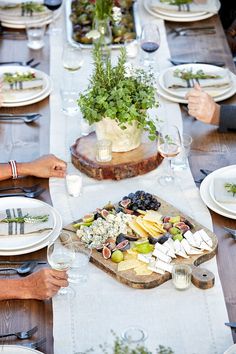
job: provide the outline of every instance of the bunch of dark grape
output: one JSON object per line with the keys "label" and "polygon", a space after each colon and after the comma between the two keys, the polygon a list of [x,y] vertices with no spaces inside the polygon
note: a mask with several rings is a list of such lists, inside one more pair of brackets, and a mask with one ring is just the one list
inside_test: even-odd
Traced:
{"label": "bunch of dark grape", "polygon": [[135,193],[131,193],[124,197],[120,203],[121,206],[128,209],[135,211],[139,210],[137,209],[144,210],[153,210],[157,211],[159,208],[161,204],[153,195],[149,193],[145,193],[144,191],[136,191]]}

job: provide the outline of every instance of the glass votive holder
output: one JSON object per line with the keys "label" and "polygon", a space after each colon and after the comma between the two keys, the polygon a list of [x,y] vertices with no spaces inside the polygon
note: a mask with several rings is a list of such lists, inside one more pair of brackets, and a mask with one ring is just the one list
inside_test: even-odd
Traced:
{"label": "glass votive holder", "polygon": [[96,160],[100,162],[108,162],[112,160],[112,142],[109,140],[103,139],[105,140],[98,140],[97,144],[96,145]]}
{"label": "glass votive holder", "polygon": [[123,342],[128,345],[129,349],[135,349],[139,346],[144,346],[146,340],[148,336],[145,330],[139,327],[137,327],[133,326],[135,327],[130,327],[124,330],[121,337]]}
{"label": "glass votive holder", "polygon": [[173,266],[172,275],[172,280],[174,285],[176,289],[181,290],[183,290],[188,289],[191,283],[191,279],[192,269],[189,265],[185,264],[176,264]]}
{"label": "glass votive holder", "polygon": [[69,174],[67,175],[66,176],[66,183],[68,194],[73,197],[77,197],[81,195],[82,187],[82,176],[80,175],[73,174]]}

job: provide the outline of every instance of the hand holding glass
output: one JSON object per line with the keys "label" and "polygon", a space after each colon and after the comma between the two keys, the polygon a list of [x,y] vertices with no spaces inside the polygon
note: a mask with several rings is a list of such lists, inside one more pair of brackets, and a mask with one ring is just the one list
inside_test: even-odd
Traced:
{"label": "hand holding glass", "polygon": [[[48,262],[51,266],[54,269],[60,271],[68,271],[70,268],[74,260],[75,256],[75,251],[73,245],[72,246],[70,235],[62,232],[58,238],[54,241],[48,245],[47,252],[47,256]],[[58,295],[65,295],[69,293],[68,288],[62,288],[58,293]]]}

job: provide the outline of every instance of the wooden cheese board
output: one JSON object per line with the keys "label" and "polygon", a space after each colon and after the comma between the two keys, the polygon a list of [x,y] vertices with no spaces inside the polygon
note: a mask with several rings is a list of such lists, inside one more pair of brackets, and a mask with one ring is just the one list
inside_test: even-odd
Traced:
{"label": "wooden cheese board", "polygon": [[[148,289],[156,287],[160,285],[170,279],[172,274],[166,271],[164,274],[158,274],[154,272],[150,275],[136,275],[133,269],[117,272],[118,265],[109,259],[103,259],[102,253],[94,249],[92,253],[90,261],[103,271],[109,274],[114,278],[120,282],[129,286],[133,288],[142,289]],[[186,259],[179,256],[173,260],[172,260],[171,264],[178,264],[176,263],[188,264],[194,268],[203,263],[207,261],[215,256],[217,250],[218,242],[216,235],[208,229],[203,226],[188,216],[185,215],[172,205],[157,197],[158,201],[162,204],[158,211],[163,215],[173,216],[180,215],[184,217],[190,221],[194,226],[193,232],[201,229],[205,230],[212,241],[212,246],[211,251],[205,251],[201,254],[193,255]],[[204,279],[205,272],[202,272],[202,279],[196,280],[196,284],[200,282],[199,288],[200,286],[203,289],[214,285],[214,281],[211,276],[211,285],[205,285],[203,280],[202,284],[200,280]],[[75,232],[72,223],[64,228],[64,230],[70,231],[73,238],[78,239]],[[197,272],[197,273],[199,277],[199,272]],[[201,277],[201,271],[200,274]]]}
{"label": "wooden cheese board", "polygon": [[141,146],[131,151],[125,152],[112,152],[112,160],[109,162],[98,162],[96,159],[96,145],[97,139],[94,132],[77,139],[75,143],[71,147],[71,154],[72,162],[76,168],[89,176],[98,180],[110,179],[117,180],[128,178],[147,173],[153,170],[161,163],[163,159],[157,151],[157,146],[156,141],[150,141],[148,137],[147,133],[143,134]]}

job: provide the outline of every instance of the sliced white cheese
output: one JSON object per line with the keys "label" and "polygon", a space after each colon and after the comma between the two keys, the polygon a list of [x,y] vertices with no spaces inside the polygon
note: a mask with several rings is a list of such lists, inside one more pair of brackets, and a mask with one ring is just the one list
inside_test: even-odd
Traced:
{"label": "sliced white cheese", "polygon": [[155,266],[157,268],[159,268],[165,271],[172,273],[173,265],[168,263],[166,263],[160,260],[157,260]]}
{"label": "sliced white cheese", "polygon": [[170,263],[172,259],[171,257],[167,255],[156,249],[155,249],[153,253],[153,256],[157,257],[157,259],[159,259],[167,263]]}
{"label": "sliced white cheese", "polygon": [[161,244],[157,242],[155,245],[155,250],[158,250],[163,253],[166,254],[168,253],[168,248],[163,245],[165,244]]}
{"label": "sliced white cheese", "polygon": [[200,247],[202,240],[201,236],[199,232],[200,231],[197,231],[193,234],[193,238],[196,244],[197,249],[198,248],[202,248]]}
{"label": "sliced white cheese", "polygon": [[184,249],[179,240],[175,240],[174,243],[175,249],[175,253],[180,256],[184,258],[189,258],[189,257],[186,253]]}
{"label": "sliced white cheese", "polygon": [[194,255],[201,254],[202,252],[202,251],[191,246],[186,239],[183,239],[181,242],[181,244],[183,247],[185,251],[188,255]]}
{"label": "sliced white cheese", "polygon": [[200,230],[199,231],[200,235],[204,242],[205,241],[208,245],[208,246],[212,247],[213,246],[213,242],[212,240],[206,232],[206,231],[202,229]]}
{"label": "sliced white cheese", "polygon": [[197,246],[194,237],[193,239],[193,234],[189,229],[188,231],[183,234],[185,235],[183,235],[191,246],[195,247]]}
{"label": "sliced white cheese", "polygon": [[154,266],[150,266],[150,265],[146,268],[156,273],[163,275],[165,272],[165,271],[161,269]]}
{"label": "sliced white cheese", "polygon": [[163,245],[168,248],[168,253],[166,254],[173,258],[176,258],[175,251],[174,242],[172,238],[169,238]]}
{"label": "sliced white cheese", "polygon": [[141,261],[148,264],[151,262],[152,258],[152,254],[138,254],[137,258]]}

